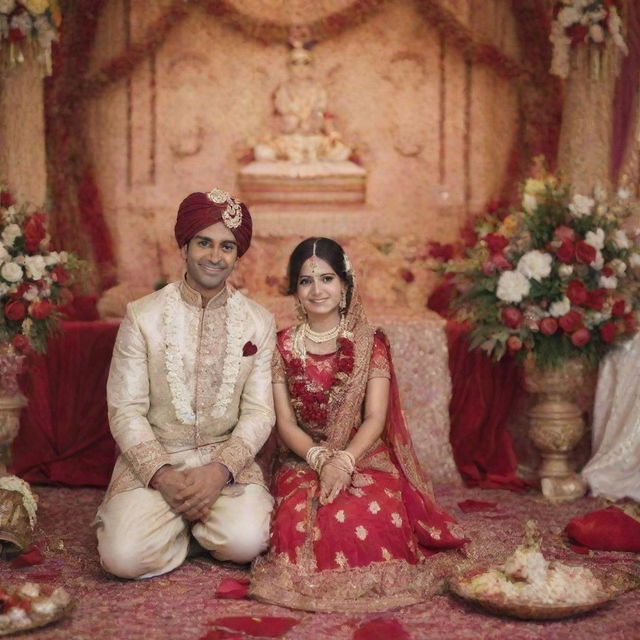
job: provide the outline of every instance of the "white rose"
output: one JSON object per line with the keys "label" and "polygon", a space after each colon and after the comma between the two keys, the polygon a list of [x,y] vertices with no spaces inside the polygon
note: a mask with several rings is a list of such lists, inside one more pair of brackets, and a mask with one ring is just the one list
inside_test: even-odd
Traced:
{"label": "white rose", "polygon": [[0,298],[4,297],[10,290],[10,287],[4,283],[0,282]]}
{"label": "white rose", "polygon": [[3,244],[0,244],[0,263],[3,262],[8,261],[10,260],[10,256]]}
{"label": "white rose", "polygon": [[522,201],[522,206],[524,210],[530,213],[534,212],[538,205],[537,198],[536,200],[535,196],[529,193],[524,193]]}
{"label": "white rose", "polygon": [[590,266],[597,270],[601,270],[603,268],[604,264],[604,259],[602,254],[600,250],[596,250],[596,256],[594,260],[590,263]]}
{"label": "white rose", "polygon": [[640,267],[640,254],[638,253],[632,253],[630,257],[629,258],[629,263],[632,268],[635,268]]}
{"label": "white rose", "polygon": [[61,263],[64,264],[68,261],[68,252],[64,251],[60,251],[62,252],[59,252],[59,258]]}
{"label": "white rose", "polygon": [[615,259],[610,262],[609,266],[615,271],[616,275],[620,276],[624,276],[626,272],[627,268],[627,264],[623,261],[619,259]]}
{"label": "white rose", "polygon": [[549,314],[553,317],[557,318],[565,315],[569,312],[571,308],[571,304],[569,299],[565,295],[562,300],[552,303],[549,308]]}
{"label": "white rose", "polygon": [[27,256],[25,259],[26,270],[28,278],[35,280],[41,280],[46,271],[46,264],[43,256],[39,255],[34,256]]}
{"label": "white rose", "polygon": [[14,283],[20,281],[23,276],[23,271],[21,267],[14,262],[5,262],[0,270],[0,276],[8,282]]}
{"label": "white rose", "polygon": [[504,271],[499,278],[497,290],[496,294],[498,298],[506,302],[520,302],[524,296],[528,294],[530,290],[530,285],[529,281],[523,274],[518,271]]}
{"label": "white rose", "polygon": [[613,242],[616,247],[620,249],[628,249],[630,246],[630,242],[628,236],[624,230],[619,229],[614,232],[613,237]]}
{"label": "white rose", "polygon": [[558,12],[557,18],[558,22],[565,28],[579,22],[581,17],[579,13],[576,8],[569,6],[571,7],[565,7]]}
{"label": "white rose", "polygon": [[14,242],[16,238],[22,235],[22,232],[20,228],[17,224],[13,223],[8,225],[7,226],[2,233],[2,241],[4,245],[9,247],[13,246]]}
{"label": "white rose", "polygon": [[60,261],[60,257],[58,253],[59,252],[53,251],[48,254],[48,255],[44,256],[45,264],[48,266],[53,266],[59,263]]}
{"label": "white rose", "polygon": [[611,276],[607,276],[601,275],[599,281],[599,285],[604,288],[609,289],[616,289],[618,285],[618,280],[615,275]]}
{"label": "white rose", "polygon": [[30,286],[27,290],[23,295],[23,298],[28,301],[33,301],[38,295],[38,288],[34,286]]}
{"label": "white rose", "polygon": [[520,259],[517,266],[517,270],[525,276],[538,281],[549,276],[553,259],[550,254],[536,250],[533,250],[523,255]]}
{"label": "white rose", "polygon": [[558,271],[559,276],[563,279],[566,279],[570,277],[573,273],[574,269],[573,265],[571,265],[563,264],[559,266]]}
{"label": "white rose", "polygon": [[605,237],[605,233],[603,229],[597,228],[595,232],[591,231],[588,231],[585,236],[585,243],[588,244],[598,250],[602,249],[604,247]]}
{"label": "white rose", "polygon": [[573,196],[572,202],[569,206],[569,209],[575,218],[580,218],[590,214],[594,206],[595,202],[592,198],[578,194]]}

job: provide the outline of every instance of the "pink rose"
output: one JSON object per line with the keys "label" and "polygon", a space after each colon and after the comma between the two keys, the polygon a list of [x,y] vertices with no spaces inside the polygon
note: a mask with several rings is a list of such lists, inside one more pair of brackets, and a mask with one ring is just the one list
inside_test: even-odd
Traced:
{"label": "pink rose", "polygon": [[544,317],[540,322],[539,326],[541,333],[548,336],[552,335],[557,331],[558,327],[558,323],[556,319],[552,317]]}
{"label": "pink rose", "polygon": [[554,233],[554,237],[562,242],[567,242],[574,243],[576,236],[575,231],[571,228],[565,225],[561,225],[555,229]]}
{"label": "pink rose", "polygon": [[38,320],[42,320],[48,317],[53,309],[53,306],[50,301],[46,300],[41,301],[32,303],[29,308],[29,313],[33,319]]}
{"label": "pink rose", "polygon": [[582,318],[581,314],[574,310],[572,310],[558,319],[558,322],[562,330],[567,333],[571,333],[577,329],[582,325]]}
{"label": "pink rose", "polygon": [[9,319],[16,322],[21,320],[25,317],[26,313],[26,309],[24,303],[19,300],[11,300],[5,304],[4,311],[5,316]]}
{"label": "pink rose", "polygon": [[577,347],[581,347],[585,345],[589,342],[591,337],[589,330],[585,327],[579,327],[571,336],[571,341],[573,345]]}

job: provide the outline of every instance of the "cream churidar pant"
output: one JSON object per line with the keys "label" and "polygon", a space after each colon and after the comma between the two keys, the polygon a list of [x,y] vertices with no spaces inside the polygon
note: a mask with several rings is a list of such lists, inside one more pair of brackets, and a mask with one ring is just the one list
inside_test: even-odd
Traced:
{"label": "cream churidar pant", "polygon": [[[265,488],[257,484],[235,485],[225,488],[211,508],[209,515],[204,522],[191,523],[172,510],[159,491],[148,488],[137,488],[119,493],[111,497],[99,508],[95,522],[99,554],[103,569],[121,578],[148,578],[166,573],[180,566],[187,557],[190,535],[217,560],[244,563],[250,562],[268,547],[270,517],[274,500]],[[170,454],[172,465],[178,470],[198,466],[202,464],[196,451]]]}

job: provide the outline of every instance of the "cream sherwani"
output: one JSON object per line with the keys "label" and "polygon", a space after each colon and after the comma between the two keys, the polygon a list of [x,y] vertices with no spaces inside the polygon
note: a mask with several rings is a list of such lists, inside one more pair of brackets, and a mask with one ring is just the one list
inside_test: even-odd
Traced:
{"label": "cream sherwani", "polygon": [[[128,579],[162,574],[182,564],[187,554],[190,534],[218,559],[246,563],[267,547],[272,499],[265,487],[262,473],[254,459],[269,435],[275,421],[272,398],[270,364],[275,341],[275,322],[268,311],[228,286],[203,308],[201,297],[182,280],[130,304],[116,339],[107,388],[110,428],[120,450],[107,493],[96,517],[99,555],[105,570]],[[230,470],[234,483],[224,489],[204,521],[193,524],[173,512],[160,493],[148,486],[158,468],[169,463],[179,471],[215,461],[224,464]]]}

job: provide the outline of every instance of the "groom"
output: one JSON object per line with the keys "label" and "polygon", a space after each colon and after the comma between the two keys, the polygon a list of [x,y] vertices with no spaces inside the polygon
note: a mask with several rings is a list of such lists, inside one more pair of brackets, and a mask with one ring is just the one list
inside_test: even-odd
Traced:
{"label": "groom", "polygon": [[208,193],[192,193],[180,204],[174,233],[186,266],[185,278],[128,305],[115,345],[107,388],[110,429],[121,451],[107,493],[95,519],[101,564],[109,572],[122,578],[144,578],[163,574],[179,566],[186,559],[191,536],[218,560],[246,563],[267,548],[272,500],[254,458],[266,440],[275,421],[271,387],[270,363],[275,341],[275,323],[270,313],[226,283],[236,261],[249,249],[253,224],[247,207],[224,191],[216,189]]}

